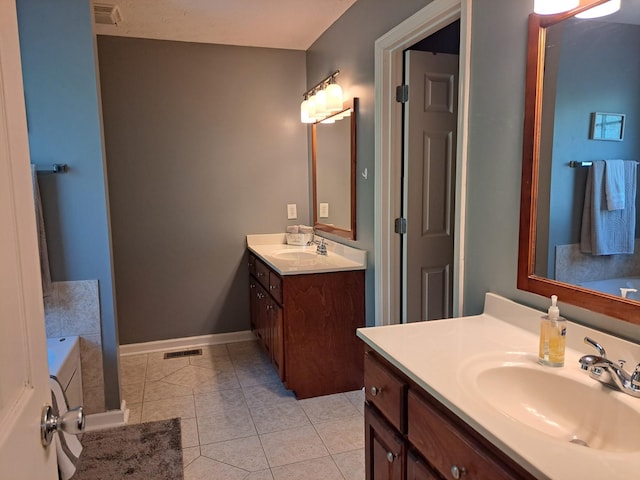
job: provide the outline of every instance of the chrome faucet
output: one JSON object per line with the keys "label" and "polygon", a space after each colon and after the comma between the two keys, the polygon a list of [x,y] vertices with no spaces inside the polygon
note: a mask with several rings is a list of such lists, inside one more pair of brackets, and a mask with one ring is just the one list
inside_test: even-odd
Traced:
{"label": "chrome faucet", "polygon": [[586,355],[580,358],[579,362],[582,370],[588,371],[590,377],[613,389],[619,390],[632,396],[640,398],[640,364],[637,365],[633,373],[629,374],[624,369],[625,360],[620,360],[617,364],[607,359],[605,350],[600,344],[588,337],[584,337],[584,342],[592,346],[598,351],[598,355]]}
{"label": "chrome faucet", "polygon": [[307,242],[307,246],[310,246],[314,244],[318,244],[317,245],[316,253],[319,255],[327,256],[327,247],[324,239],[321,239],[321,241],[313,240],[311,240]]}

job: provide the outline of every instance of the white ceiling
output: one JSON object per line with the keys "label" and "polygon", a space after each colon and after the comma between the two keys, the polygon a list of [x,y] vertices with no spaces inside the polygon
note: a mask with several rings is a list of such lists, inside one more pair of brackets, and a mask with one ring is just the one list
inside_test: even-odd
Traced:
{"label": "white ceiling", "polygon": [[118,26],[96,24],[96,33],[106,35],[233,45],[305,50],[357,0],[95,0],[91,3],[118,5],[123,20]]}

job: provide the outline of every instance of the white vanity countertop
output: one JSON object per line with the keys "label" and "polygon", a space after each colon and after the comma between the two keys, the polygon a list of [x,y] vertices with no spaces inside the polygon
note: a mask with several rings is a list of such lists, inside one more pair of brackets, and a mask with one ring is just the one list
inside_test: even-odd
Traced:
{"label": "white vanity countertop", "polygon": [[[247,245],[250,250],[268,264],[281,275],[292,275],[316,273],[323,273],[366,269],[366,251],[347,246],[330,240],[324,239],[327,249],[327,255],[316,255],[317,245],[306,246],[286,245],[286,234],[281,234],[269,234],[247,235]],[[315,236],[315,240],[320,241],[323,237]]]}
{"label": "white vanity countertop", "polygon": [[608,390],[606,395],[615,395],[619,401],[640,413],[640,399],[605,387],[580,369],[578,359],[583,355],[596,353],[594,349],[583,343],[583,337],[589,336],[604,346],[610,359],[627,359],[627,371],[640,361],[640,345],[635,344],[568,321],[565,366],[561,368],[542,367],[537,362],[539,318],[545,313],[516,303],[494,294],[488,293],[485,300],[485,311],[481,315],[435,321],[357,329],[357,334],[363,341],[451,410],[495,445],[538,478],[549,478],[555,480],[636,478],[640,469],[640,444],[635,452],[605,451],[561,441],[520,423],[492,406],[481,396],[469,374],[479,364],[490,358],[504,356],[504,364],[508,365],[509,356],[517,354],[531,364],[526,367],[550,370],[573,381],[583,382],[588,388]]}

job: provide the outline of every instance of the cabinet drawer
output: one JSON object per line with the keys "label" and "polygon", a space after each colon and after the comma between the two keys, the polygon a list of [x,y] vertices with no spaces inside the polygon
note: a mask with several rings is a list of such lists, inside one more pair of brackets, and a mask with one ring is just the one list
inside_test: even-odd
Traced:
{"label": "cabinet drawer", "polygon": [[457,468],[461,476],[464,468],[464,477],[476,480],[506,480],[516,478],[504,469],[501,464],[493,460],[478,442],[460,430],[454,423],[439,412],[427,401],[413,391],[408,392],[408,439],[419,452],[447,479],[456,478],[453,471]]}
{"label": "cabinet drawer", "polygon": [[256,278],[265,289],[269,290],[269,277],[270,269],[265,263],[260,260],[256,258],[255,261],[255,270]]}
{"label": "cabinet drawer", "polygon": [[274,299],[280,304],[282,304],[282,278],[274,272],[270,271],[269,276],[269,290]]}
{"label": "cabinet drawer", "polygon": [[406,428],[406,411],[405,407],[406,399],[407,385],[386,366],[368,351],[365,355],[364,368],[364,373],[365,395],[367,401],[373,405],[388,419],[391,424],[401,432],[405,434]]}

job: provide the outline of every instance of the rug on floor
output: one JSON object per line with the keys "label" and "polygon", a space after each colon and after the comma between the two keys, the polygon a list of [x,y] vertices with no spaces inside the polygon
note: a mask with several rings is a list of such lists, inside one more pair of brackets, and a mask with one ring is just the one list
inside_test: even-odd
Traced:
{"label": "rug on floor", "polygon": [[90,432],[83,435],[81,442],[84,448],[80,458],[78,470],[72,480],[112,480],[116,479],[139,480],[183,480],[183,464],[181,444],[181,429],[180,418],[173,419],[126,426],[105,430]]}

